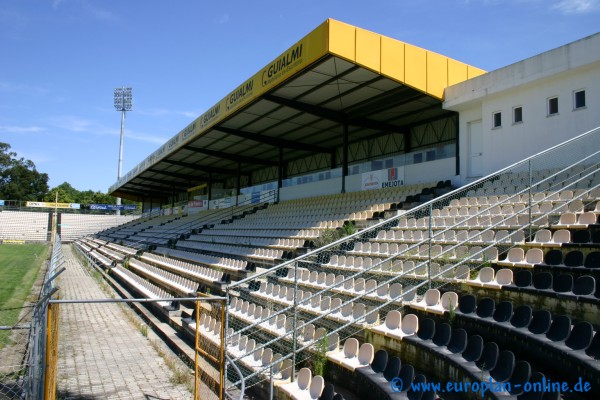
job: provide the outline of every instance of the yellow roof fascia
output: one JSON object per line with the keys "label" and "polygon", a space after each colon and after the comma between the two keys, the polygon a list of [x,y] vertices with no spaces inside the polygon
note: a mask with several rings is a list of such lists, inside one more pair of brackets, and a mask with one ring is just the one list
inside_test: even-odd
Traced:
{"label": "yellow roof fascia", "polygon": [[438,99],[443,100],[445,87],[449,86],[486,73],[484,70],[463,63],[431,51],[359,28],[333,19],[327,20],[329,36],[329,52],[335,55],[404,84]]}

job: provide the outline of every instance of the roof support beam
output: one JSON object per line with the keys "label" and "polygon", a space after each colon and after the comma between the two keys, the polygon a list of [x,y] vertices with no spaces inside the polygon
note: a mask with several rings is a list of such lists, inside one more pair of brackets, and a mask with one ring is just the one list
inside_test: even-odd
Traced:
{"label": "roof support beam", "polygon": [[272,161],[264,160],[258,158],[245,156],[237,154],[234,154],[218,151],[202,148],[195,147],[190,145],[186,145],[182,147],[188,150],[207,155],[212,157],[250,164],[254,164],[271,166],[275,166],[278,164]]}
{"label": "roof support beam", "polygon": [[150,189],[156,193],[166,193],[170,196],[172,189],[172,187],[167,188],[162,186],[151,185],[138,183],[134,182],[129,182],[125,185],[128,187],[134,186],[144,188]]}
{"label": "roof support beam", "polygon": [[190,181],[191,181],[192,178],[197,179],[203,179],[207,178],[207,175],[193,175],[183,174],[172,172],[160,170],[153,168],[149,168],[147,171],[173,177],[176,178],[184,179]]}
{"label": "roof support beam", "polygon": [[214,128],[214,129],[228,134],[246,139],[252,140],[257,142],[275,147],[280,147],[317,153],[330,153],[331,149],[311,145],[274,137],[265,136],[255,133],[242,131],[235,129],[218,126]]}
{"label": "roof support beam", "polygon": [[177,182],[170,180],[166,180],[141,176],[136,179],[143,180],[144,180],[152,182],[177,187],[186,188],[188,187],[187,183],[183,182]]}
{"label": "roof support beam", "polygon": [[192,169],[197,171],[201,171],[205,172],[212,173],[222,174],[230,176],[235,176],[235,171],[226,169],[207,166],[198,165],[190,163],[166,159],[162,161],[168,163],[175,165]]}
{"label": "roof support beam", "polygon": [[288,99],[268,94],[262,96],[267,100],[307,113],[342,124],[346,123],[353,126],[396,133],[403,133],[399,127],[382,122],[372,120],[362,117],[350,117],[344,113]]}

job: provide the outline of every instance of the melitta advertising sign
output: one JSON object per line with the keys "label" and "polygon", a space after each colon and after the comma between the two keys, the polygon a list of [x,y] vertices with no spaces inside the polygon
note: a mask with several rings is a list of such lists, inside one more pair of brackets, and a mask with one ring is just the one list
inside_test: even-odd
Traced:
{"label": "melitta advertising sign", "polygon": [[78,203],[62,203],[42,202],[26,202],[26,206],[29,207],[53,208],[59,208],[76,209],[80,209],[80,204]]}
{"label": "melitta advertising sign", "polygon": [[394,167],[388,169],[373,171],[362,174],[362,190],[367,190],[387,188],[398,187],[404,185],[404,167]]}

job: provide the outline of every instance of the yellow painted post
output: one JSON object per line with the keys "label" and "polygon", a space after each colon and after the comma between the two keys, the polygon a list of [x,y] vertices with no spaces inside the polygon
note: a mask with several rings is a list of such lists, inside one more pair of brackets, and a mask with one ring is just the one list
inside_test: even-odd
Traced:
{"label": "yellow painted post", "polygon": [[56,390],[58,350],[58,328],[59,304],[53,303],[48,305],[47,320],[46,343],[45,373],[44,392],[44,400],[54,400],[56,397]]}

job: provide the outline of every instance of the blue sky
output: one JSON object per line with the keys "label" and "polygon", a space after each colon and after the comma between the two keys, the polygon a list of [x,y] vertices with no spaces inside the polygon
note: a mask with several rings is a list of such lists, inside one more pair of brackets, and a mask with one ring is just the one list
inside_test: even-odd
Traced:
{"label": "blue sky", "polygon": [[79,190],[105,190],[116,181],[121,114],[113,109],[113,88],[120,86],[133,86],[133,110],[126,118],[123,170],[124,174],[241,83],[329,17],[434,51],[486,70],[496,69],[597,32],[600,26],[600,0],[396,0],[366,1],[344,0],[268,1],[232,0],[228,1],[84,0],[0,0],[0,141],[9,143],[18,155],[33,160],[39,171],[49,173],[51,188],[67,181]]}

